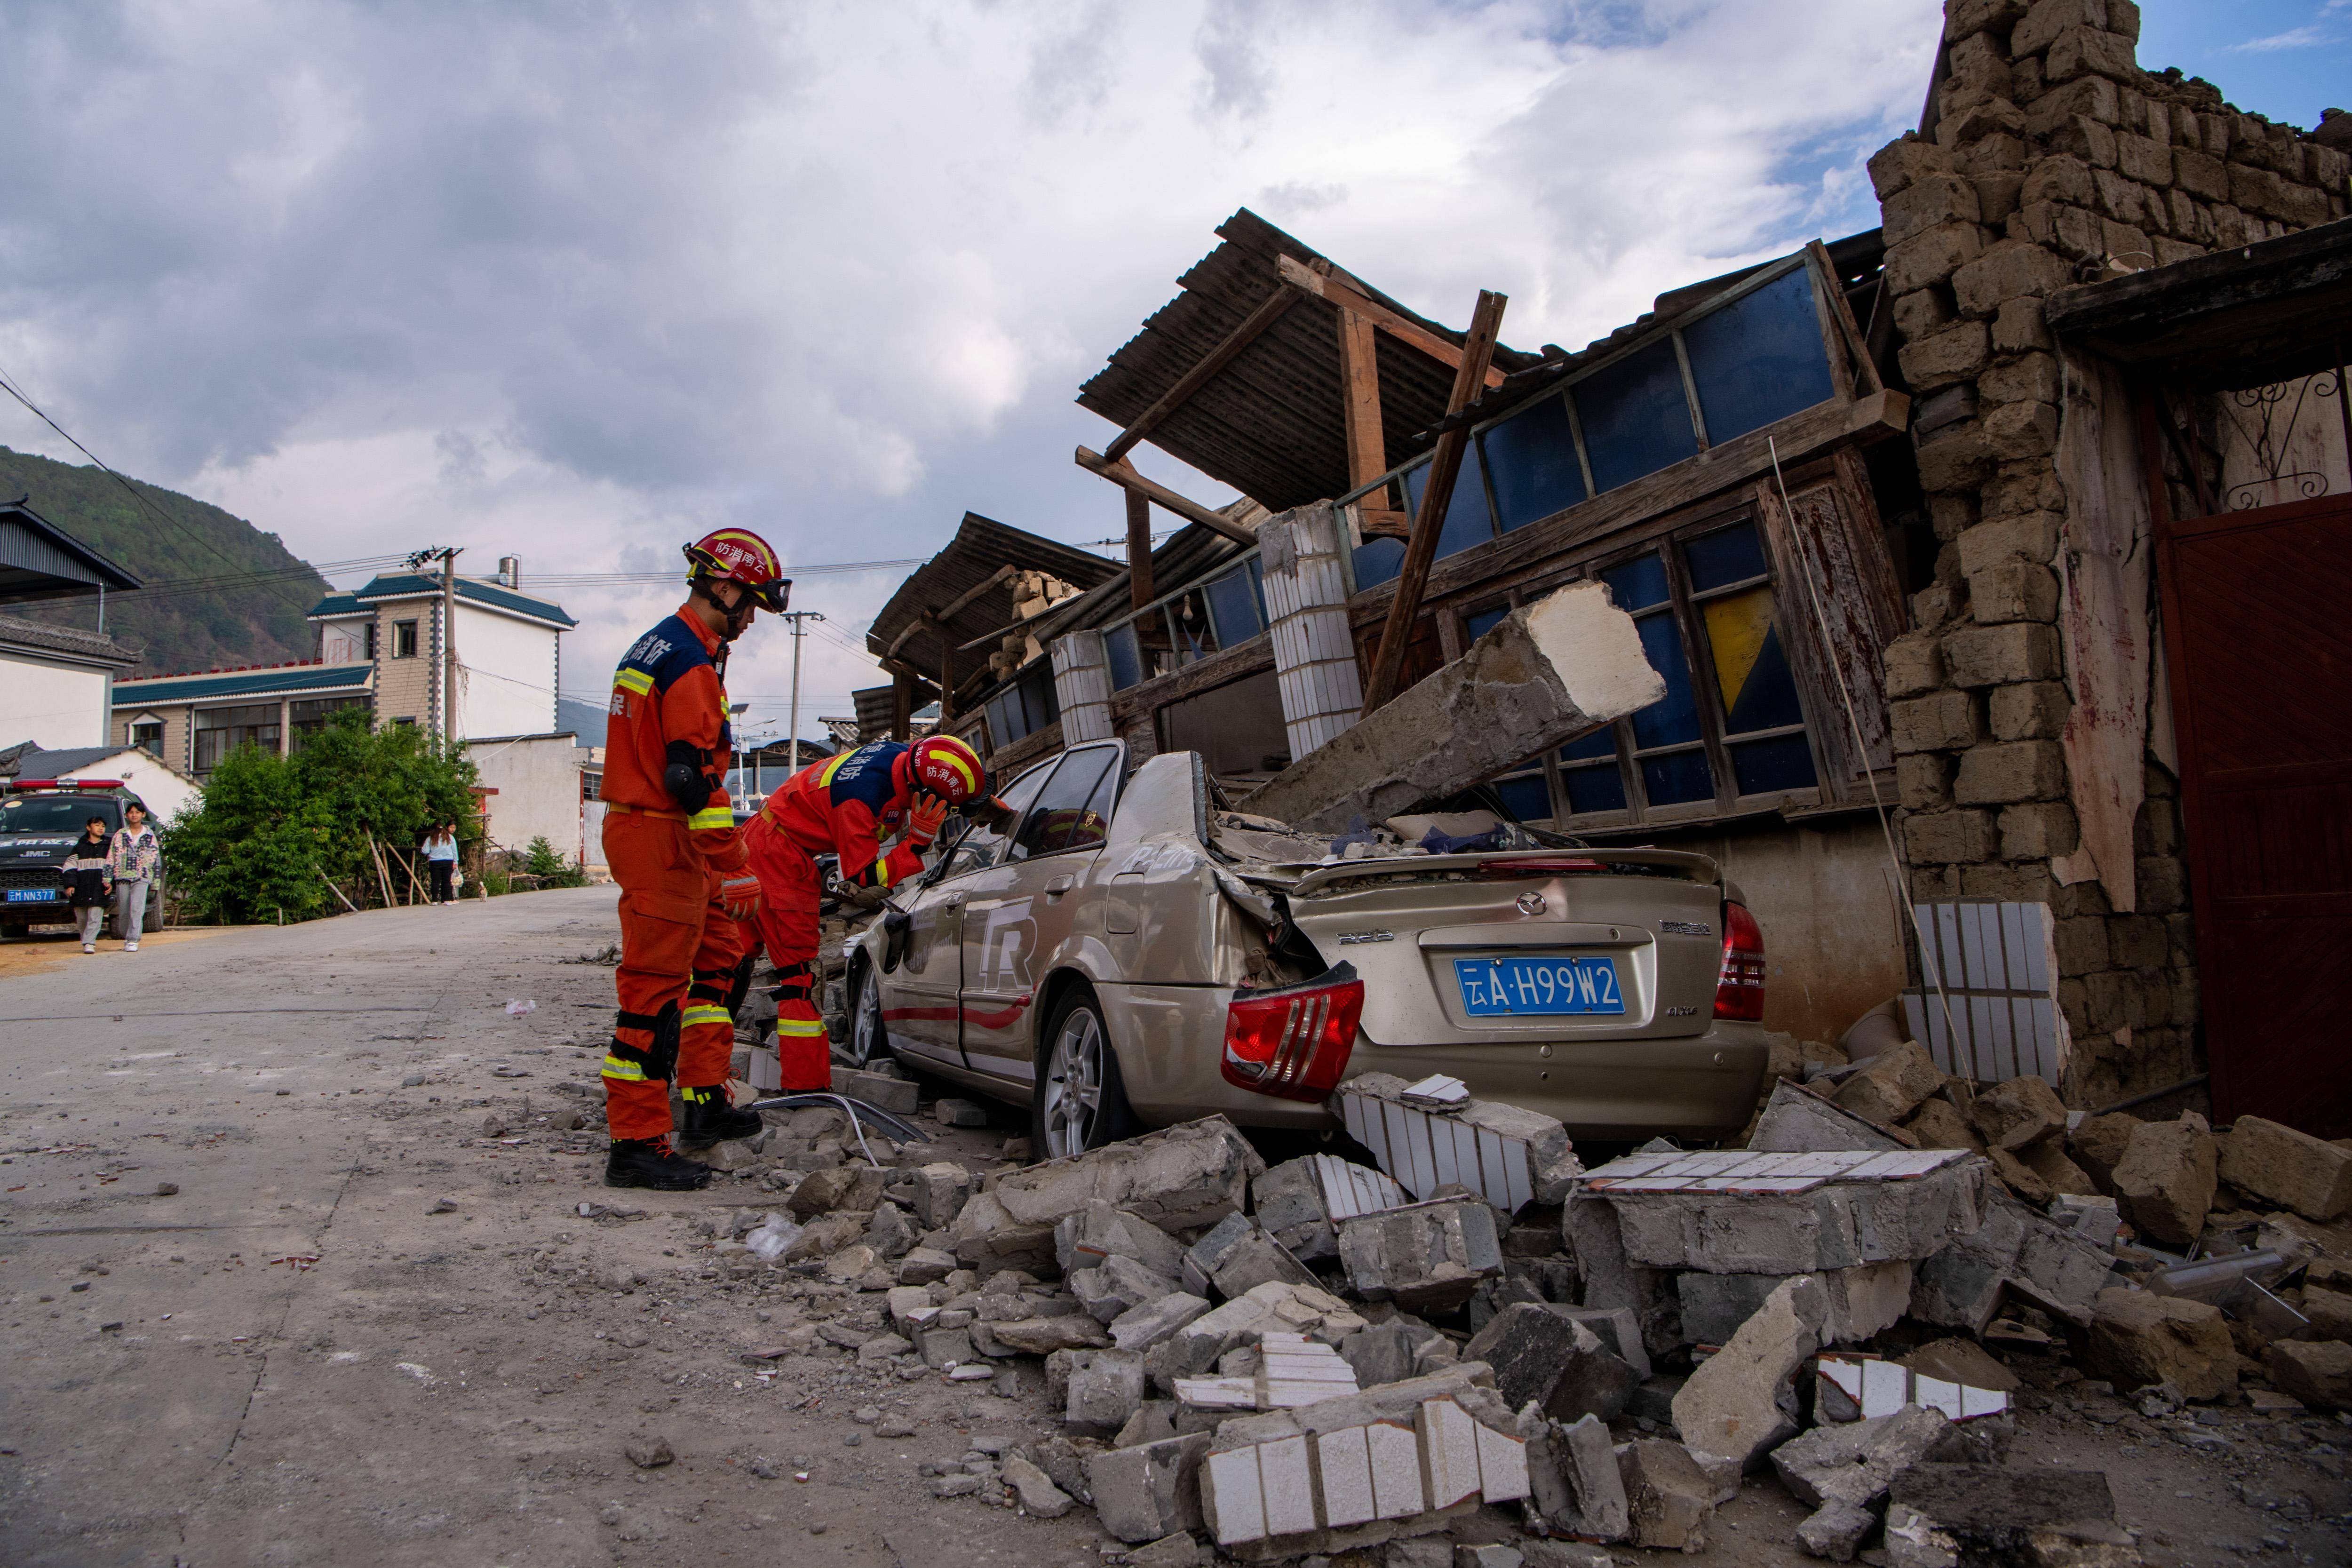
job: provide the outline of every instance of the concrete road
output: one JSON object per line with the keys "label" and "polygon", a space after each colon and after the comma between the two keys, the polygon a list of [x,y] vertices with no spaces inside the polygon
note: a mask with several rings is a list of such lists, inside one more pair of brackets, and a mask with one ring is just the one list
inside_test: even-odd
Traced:
{"label": "concrete road", "polygon": [[[940,1381],[902,1382],[835,1351],[747,1365],[786,1325],[812,1321],[778,1275],[755,1284],[720,1276],[696,1224],[770,1195],[725,1176],[708,1194],[662,1196],[603,1189],[598,1067],[612,1005],[612,969],[577,962],[617,939],[614,890],[605,887],[182,936],[86,958],[64,944],[7,944],[0,970],[0,1313],[7,1327],[0,1399],[0,1561],[14,1564],[573,1563],[662,1559],[771,1564],[1098,1563],[1099,1535],[1084,1510],[1052,1523],[966,1500],[932,1500],[916,1467],[961,1458],[975,1435],[1035,1436],[1034,1407]],[[625,1442],[645,1433],[666,1438],[677,1462],[646,1471],[624,1458]],[[886,1442],[849,1417],[863,1405],[918,1425],[916,1438]],[[1004,1135],[960,1134],[948,1147],[979,1162]],[[545,1111],[589,1111],[588,1131],[551,1131]],[[582,1218],[583,1199],[643,1212],[644,1218]],[[512,1142],[480,1136],[493,1113],[513,1124]]]}

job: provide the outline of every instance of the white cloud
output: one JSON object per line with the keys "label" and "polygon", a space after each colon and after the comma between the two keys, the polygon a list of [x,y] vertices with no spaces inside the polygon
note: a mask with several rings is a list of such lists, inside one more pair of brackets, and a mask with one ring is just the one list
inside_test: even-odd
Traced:
{"label": "white cloud", "polygon": [[[2328,32],[2315,25],[2307,26],[2226,46],[2230,52],[2274,52],[2312,47],[2330,41]],[[2332,4],[2324,9],[2331,12],[2338,7]]]}
{"label": "white cloud", "polygon": [[[541,570],[667,569],[681,540],[726,521],[761,528],[799,562],[929,554],[968,508],[1073,541],[1117,532],[1119,503],[1067,457],[1104,430],[1069,400],[1245,202],[1426,314],[1460,323],[1481,285],[1510,293],[1507,342],[1578,345],[1640,312],[1661,289],[1876,221],[1858,164],[1916,113],[1938,25],[1934,0],[1487,5],[948,0],[900,6],[719,3],[688,8],[26,1],[0,13],[18,141],[0,173],[0,363],[118,467],[219,500],[320,560],[451,541]],[[580,593],[566,668],[593,672],[663,599]],[[853,638],[896,574],[807,580],[798,595]],[[812,638],[803,684],[840,694],[877,678],[835,645]],[[734,684],[761,694],[785,690],[786,638],[748,646]],[[1147,448],[1145,468],[1213,501],[1217,487]],[[23,422],[0,421],[0,442],[49,451]]]}

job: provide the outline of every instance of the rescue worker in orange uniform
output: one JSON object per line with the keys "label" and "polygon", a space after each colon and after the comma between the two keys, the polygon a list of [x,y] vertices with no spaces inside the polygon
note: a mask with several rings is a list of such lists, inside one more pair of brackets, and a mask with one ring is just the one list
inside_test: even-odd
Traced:
{"label": "rescue worker in orange uniform", "polygon": [[616,1025],[604,1068],[610,1139],[605,1184],[679,1192],[707,1185],[710,1169],[673,1152],[669,1081],[676,1075],[686,1110],[678,1142],[690,1147],[758,1132],[759,1114],[733,1110],[725,1089],[733,1026],[724,1004],[761,896],[723,781],[730,742],[723,675],[728,649],[762,608],[781,613],[790,589],[772,548],[749,531],[726,528],[686,547],[689,592],[685,604],[633,644],[614,674],[603,785],[606,861],[622,889]]}
{"label": "rescue worker in orange uniform", "polygon": [[[831,1087],[829,1046],[824,1024],[812,1000],[822,883],[814,856],[836,853],[839,879],[855,887],[891,889],[922,871],[921,851],[934,841],[953,807],[989,823],[1003,819],[1004,805],[987,795],[985,771],[970,745],[953,737],[934,736],[911,744],[878,741],[801,770],[773,793],[745,831],[751,868],[760,880],[759,931],[779,979],[777,1039],[782,1090],[789,1092],[824,1091]],[[883,847],[893,834],[900,837],[896,847]]]}

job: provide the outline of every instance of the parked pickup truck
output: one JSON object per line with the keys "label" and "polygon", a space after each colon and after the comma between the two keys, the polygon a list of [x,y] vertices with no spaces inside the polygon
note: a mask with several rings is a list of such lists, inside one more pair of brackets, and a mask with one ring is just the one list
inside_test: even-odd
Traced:
{"label": "parked pickup truck", "polygon": [[[0,935],[21,937],[35,924],[68,924],[72,918],[59,866],[92,816],[104,818],[110,834],[122,825],[124,807],[144,802],[121,784],[100,781],[0,780]],[[147,930],[158,929],[161,880],[150,887],[144,922]]]}
{"label": "parked pickup truck", "polygon": [[853,941],[847,967],[848,1055],[859,1063],[883,1054],[990,1098],[1029,1108],[1040,1156],[1071,1155],[1139,1129],[1220,1112],[1246,1126],[1331,1126],[1321,1101],[1349,1070],[1458,1077],[1474,1092],[1559,1118],[1578,1138],[1633,1142],[1659,1133],[1709,1140],[1738,1131],[1753,1110],[1769,1055],[1761,1023],[1765,966],[1761,931],[1717,863],[1701,855],[1654,849],[1601,850],[1505,826],[1481,837],[1364,833],[1347,844],[1218,805],[1196,752],[1164,752],[1129,773],[1122,744],[1079,745],[1010,781],[1001,794],[1015,813],[1006,828],[943,838],[938,865],[895,894],[892,910]]}

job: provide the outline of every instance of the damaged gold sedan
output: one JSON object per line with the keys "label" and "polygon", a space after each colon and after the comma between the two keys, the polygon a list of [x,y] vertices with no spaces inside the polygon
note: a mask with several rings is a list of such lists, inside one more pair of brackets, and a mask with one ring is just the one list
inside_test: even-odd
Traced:
{"label": "damaged gold sedan", "polygon": [[850,946],[848,1056],[860,1064],[885,1054],[982,1096],[1031,1110],[1034,1146],[1042,1157],[1074,1154],[1139,1131],[1221,1112],[1244,1126],[1336,1127],[1322,1101],[1349,1070],[1454,1076],[1475,1093],[1559,1118],[1580,1139],[1717,1138],[1746,1123],[1766,1070],[1761,933],[1717,863],[1695,853],[1547,847],[1510,824],[1454,838],[1430,819],[1400,818],[1339,841],[1221,807],[1195,752],[1162,753],[1129,772],[1122,743],[1081,744],[1019,775],[1003,794],[1014,811],[1003,832],[968,830]]}

